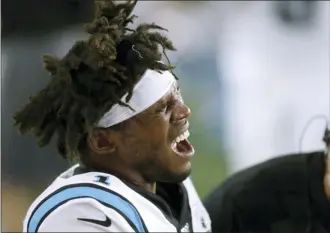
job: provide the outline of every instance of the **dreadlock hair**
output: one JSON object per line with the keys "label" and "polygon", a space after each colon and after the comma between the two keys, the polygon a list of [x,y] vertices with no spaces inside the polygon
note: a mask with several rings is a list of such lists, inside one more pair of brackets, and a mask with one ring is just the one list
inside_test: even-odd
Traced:
{"label": "dreadlock hair", "polygon": [[47,86],[32,97],[27,105],[14,116],[15,123],[22,135],[29,132],[37,139],[37,143],[41,147],[48,145],[55,133],[57,137],[57,148],[59,153],[63,158],[71,160],[79,159],[81,146],[86,144],[87,135],[104,114],[115,104],[130,107],[120,99],[127,93],[126,102],[130,100],[134,86],[147,68],[158,71],[172,70],[174,68],[168,61],[168,65],[159,62],[164,54],[167,59],[166,50],[175,51],[173,44],[167,37],[158,31],[168,31],[155,24],[141,24],[134,30],[127,27],[137,16],[131,14],[137,2],[136,0],[118,4],[111,0],[95,0],[95,19],[84,27],[89,36],[87,40],[77,41],[65,56],[61,59],[51,55],[43,55],[44,68],[49,72],[51,79]]}

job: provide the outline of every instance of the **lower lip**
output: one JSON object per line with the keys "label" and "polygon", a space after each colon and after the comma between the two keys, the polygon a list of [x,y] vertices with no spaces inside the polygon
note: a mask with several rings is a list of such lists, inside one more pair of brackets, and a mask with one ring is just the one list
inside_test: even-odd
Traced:
{"label": "lower lip", "polygon": [[181,150],[179,151],[177,147],[174,145],[177,143],[173,142],[171,143],[171,147],[174,152],[178,155],[182,157],[192,157],[194,155],[195,151],[193,147],[187,139],[186,139],[183,141],[179,143],[183,143],[185,144],[184,146],[185,148],[182,152]]}

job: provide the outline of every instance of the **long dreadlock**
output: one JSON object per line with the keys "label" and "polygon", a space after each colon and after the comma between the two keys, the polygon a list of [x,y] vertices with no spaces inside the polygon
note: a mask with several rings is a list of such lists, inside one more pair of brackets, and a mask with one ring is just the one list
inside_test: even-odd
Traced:
{"label": "long dreadlock", "polygon": [[[48,145],[54,135],[57,134],[57,148],[60,155],[67,159],[75,159],[79,157],[80,147],[84,142],[86,136],[99,120],[114,104],[118,104],[129,107],[125,102],[121,101],[122,96],[127,93],[126,103],[131,97],[134,86],[146,69],[150,69],[159,71],[172,70],[174,67],[159,62],[164,54],[167,58],[165,50],[175,51],[173,44],[167,37],[161,34],[158,30],[165,31],[167,30],[155,24],[141,24],[134,30],[127,27],[128,24],[133,22],[136,16],[131,14],[137,1],[128,1],[117,5],[111,0],[95,0],[95,19],[84,27],[90,35],[87,40],[77,41],[65,56],[61,59],[51,55],[43,55],[44,68],[49,72],[51,79],[47,86],[30,98],[30,102],[14,116],[15,124],[22,134],[29,132],[35,136],[40,147]],[[158,51],[160,46],[164,51]]]}

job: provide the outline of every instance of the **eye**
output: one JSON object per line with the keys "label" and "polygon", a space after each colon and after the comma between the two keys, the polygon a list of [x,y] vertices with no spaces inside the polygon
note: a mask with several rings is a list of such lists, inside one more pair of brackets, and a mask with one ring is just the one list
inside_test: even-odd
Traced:
{"label": "eye", "polygon": [[176,105],[178,103],[178,99],[174,98],[172,99],[170,99],[172,100],[168,102],[167,106],[167,110],[172,110]]}
{"label": "eye", "polygon": [[167,102],[159,106],[156,111],[158,112],[156,113],[165,113],[173,109],[178,102],[178,99],[172,99]]}
{"label": "eye", "polygon": [[156,108],[156,112],[158,113],[162,113],[166,112],[168,105],[168,103],[165,103],[161,105]]}

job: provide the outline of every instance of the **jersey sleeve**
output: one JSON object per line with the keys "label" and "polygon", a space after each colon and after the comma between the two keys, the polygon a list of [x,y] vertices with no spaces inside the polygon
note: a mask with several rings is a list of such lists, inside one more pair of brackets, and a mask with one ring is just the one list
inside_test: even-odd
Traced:
{"label": "jersey sleeve", "polygon": [[105,206],[93,199],[89,198],[81,198],[77,200],[72,200],[67,202],[56,209],[49,214],[42,222],[38,227],[35,232],[135,232],[135,231],[128,222],[125,218],[118,210],[111,208]]}

